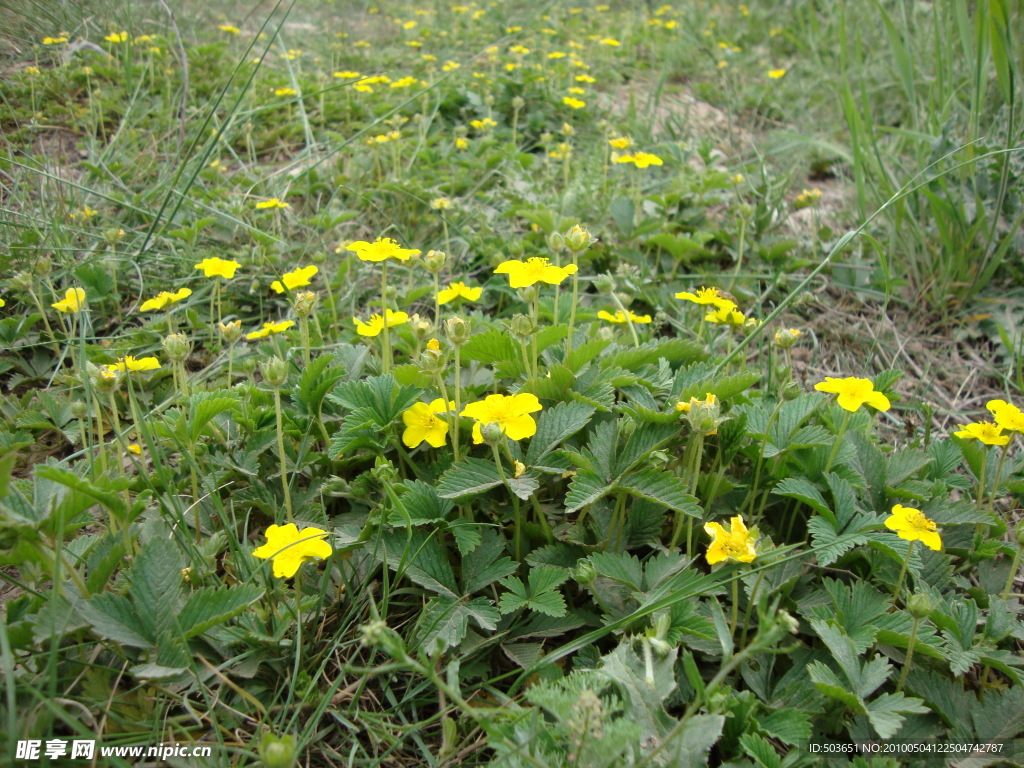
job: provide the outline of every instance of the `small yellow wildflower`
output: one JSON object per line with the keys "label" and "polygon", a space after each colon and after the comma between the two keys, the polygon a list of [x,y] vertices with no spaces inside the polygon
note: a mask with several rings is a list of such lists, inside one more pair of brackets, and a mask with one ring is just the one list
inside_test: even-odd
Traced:
{"label": "small yellow wildflower", "polygon": [[225,279],[233,279],[236,270],[242,265],[235,261],[222,259],[218,257],[208,257],[198,264],[193,265],[195,269],[202,270],[205,277],[222,277]]}
{"label": "small yellow wildflower", "polygon": [[662,159],[656,155],[644,152],[638,152],[631,154],[626,154],[618,156],[615,160],[616,163],[624,164],[625,163],[632,163],[638,168],[646,168],[652,165],[659,166],[663,165]]}
{"label": "small yellow wildflower", "polygon": [[108,42],[117,44],[126,42],[128,39],[128,34],[126,31],[122,31],[118,33],[112,33],[106,36],[105,36],[104,40]]}
{"label": "small yellow wildflower", "polygon": [[55,45],[68,42],[68,38],[65,36],[48,37],[50,36],[42,38],[42,45]]}
{"label": "small yellow wildflower", "polygon": [[79,312],[84,307],[86,296],[85,291],[80,288],[70,288],[66,290],[65,298],[55,303],[50,305],[61,312],[74,314]]}
{"label": "small yellow wildflower", "polygon": [[567,96],[562,98],[562,103],[574,109],[580,109],[586,107],[586,102],[582,100],[569,96]]}
{"label": "small yellow wildflower", "polygon": [[157,296],[146,301],[140,306],[140,311],[145,312],[164,309],[171,304],[175,303],[191,296],[192,292],[189,288],[183,288],[175,292],[160,291]]}
{"label": "small yellow wildflower", "polygon": [[885,520],[885,526],[891,530],[895,531],[900,538],[909,541],[920,541],[926,546],[933,550],[940,550],[942,546],[941,538],[937,531],[937,524],[927,517],[919,510],[896,504],[892,509],[890,517]]}
{"label": "small yellow wildflower", "polygon": [[[617,310],[613,316],[609,311],[602,310],[598,312],[597,317],[600,319],[615,323],[627,323],[627,317],[621,310]],[[644,324],[651,323],[652,319],[650,315],[638,315],[628,310],[628,319],[634,323],[640,323]]]}
{"label": "small yellow wildflower", "polygon": [[745,563],[753,562],[757,554],[754,542],[757,537],[756,531],[748,531],[741,516],[735,516],[731,518],[730,530],[726,531],[718,522],[705,523],[704,529],[707,534],[712,537],[712,541],[708,548],[706,555],[707,562],[712,565],[730,560],[734,560]]}
{"label": "small yellow wildflower", "polygon": [[746,319],[742,312],[739,311],[734,303],[728,302],[727,304],[718,306],[716,309],[705,315],[705,321],[713,323],[739,326],[744,325]]}
{"label": "small yellow wildflower", "polygon": [[274,90],[274,94],[281,97],[288,96],[294,96],[298,93],[296,90],[289,87],[282,87]]}
{"label": "small yellow wildflower", "polygon": [[622,136],[609,139],[610,146],[615,149],[626,149],[631,146],[633,142],[630,138],[623,136]]}
{"label": "small yellow wildflower", "polygon": [[618,47],[622,44],[618,40],[611,38],[604,38],[599,40],[599,44],[608,46],[613,47]]}
{"label": "small yellow wildflower", "polygon": [[254,556],[263,559],[272,559],[274,576],[280,578],[290,578],[295,575],[303,563],[315,559],[325,559],[333,553],[333,549],[325,539],[329,532],[315,527],[307,527],[299,531],[293,522],[283,526],[272,525],[267,528],[266,533],[267,542],[253,551]]}
{"label": "small yellow wildflower", "polygon": [[521,288],[531,286],[538,282],[542,282],[555,285],[559,284],[570,275],[574,274],[579,268],[575,265],[571,264],[561,268],[551,264],[547,258],[541,257],[530,257],[525,262],[514,260],[503,261],[495,270],[495,274],[508,274],[511,288]]}
{"label": "small yellow wildflower", "polygon": [[360,260],[377,262],[389,259],[396,259],[402,261],[407,261],[411,258],[420,255],[421,251],[417,249],[408,249],[404,248],[391,238],[378,238],[372,243],[361,241],[356,241],[349,244],[344,249],[356,253]]}
{"label": "small yellow wildflower", "polygon": [[683,299],[699,305],[711,305],[721,308],[731,305],[735,307],[735,303],[723,295],[720,290],[714,287],[700,287],[695,294],[688,292],[680,292],[675,294],[675,298],[679,299]]}
{"label": "small yellow wildflower", "polygon": [[989,422],[975,422],[964,425],[960,425],[960,430],[953,433],[955,436],[967,439],[976,439],[986,445],[1008,445],[1011,436],[1002,434],[1003,427],[997,424]]}
{"label": "small yellow wildflower", "polygon": [[275,281],[271,284],[271,288],[277,293],[281,293],[309,285],[311,280],[319,271],[317,265],[309,265],[283,274],[283,281]]}
{"label": "small yellow wildflower", "polygon": [[225,24],[223,25],[219,25],[218,29],[226,33],[236,35],[240,35],[240,29],[232,25]]}
{"label": "small yellow wildflower", "polygon": [[476,420],[472,432],[474,445],[484,442],[481,430],[482,425],[491,423],[498,424],[502,433],[512,440],[521,440],[536,434],[537,427],[534,419],[530,414],[543,409],[536,395],[528,393],[521,393],[511,396],[496,394],[487,396],[484,400],[468,404],[460,415]]}
{"label": "small yellow wildflower", "polygon": [[443,399],[438,398],[428,404],[422,403],[416,403],[402,414],[403,422],[407,428],[403,431],[402,441],[409,448],[417,448],[423,441],[436,448],[443,447],[446,441],[449,425],[446,419],[437,417],[455,408],[455,404],[453,400],[446,405]]}
{"label": "small yellow wildflower", "polygon": [[119,359],[116,363],[107,365],[106,370],[110,372],[140,372],[160,369],[161,365],[156,357],[148,356],[150,357],[136,358],[130,355]]}
{"label": "small yellow wildflower", "polygon": [[880,411],[887,411],[890,407],[890,402],[884,394],[875,390],[872,382],[867,379],[852,377],[841,378],[826,377],[825,381],[814,385],[814,390],[838,395],[837,402],[841,407],[850,412],[856,412],[862,405],[867,404]]}
{"label": "small yellow wildflower", "polygon": [[1024,414],[1015,406],[1005,401],[996,399],[998,400],[991,400],[986,404],[986,408],[991,412],[995,421],[999,426],[1007,431],[1024,433]]}
{"label": "small yellow wildflower", "polygon": [[449,210],[452,206],[452,202],[450,199],[443,197],[439,197],[432,200],[430,204],[431,209],[436,210]]}
{"label": "small yellow wildflower", "polygon": [[276,322],[265,322],[261,328],[246,335],[247,340],[254,340],[267,337],[271,335],[283,332],[295,325],[295,321],[291,320]]}
{"label": "small yellow wildflower", "polygon": [[[356,326],[356,331],[360,336],[369,337],[375,337],[381,333],[385,326],[385,322],[381,314],[374,314],[365,323],[357,317],[352,318],[353,322]],[[386,309],[387,327],[390,328],[409,322],[409,317],[407,313],[401,311],[397,312]]]}
{"label": "small yellow wildflower", "polygon": [[333,77],[336,78],[350,80],[357,79],[361,77],[360,73],[356,71],[337,71],[333,73]]}
{"label": "small yellow wildflower", "polygon": [[443,289],[438,292],[437,297],[438,304],[443,305],[448,303],[457,298],[461,298],[467,301],[478,301],[482,294],[482,287],[471,288],[462,282],[451,282],[448,288]]}
{"label": "small yellow wildflower", "polygon": [[787,70],[783,68],[773,69],[767,72],[768,77],[772,79],[781,79],[787,72]]}

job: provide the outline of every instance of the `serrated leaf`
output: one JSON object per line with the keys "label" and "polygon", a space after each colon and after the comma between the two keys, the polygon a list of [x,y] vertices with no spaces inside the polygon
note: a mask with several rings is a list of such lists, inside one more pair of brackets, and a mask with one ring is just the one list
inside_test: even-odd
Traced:
{"label": "serrated leaf", "polygon": [[486,331],[473,334],[467,342],[463,345],[460,353],[462,360],[476,361],[486,364],[494,364],[512,359],[521,353],[509,334],[503,330],[496,328],[492,328]]}
{"label": "serrated leaf", "polygon": [[389,566],[398,573],[407,577],[415,583],[433,592],[449,597],[457,597],[454,574],[444,549],[433,534],[416,528],[410,534],[407,529],[381,532],[380,537],[381,546],[376,553],[379,559],[386,559]]}
{"label": "serrated leaf", "polygon": [[212,627],[229,620],[243,611],[248,606],[262,597],[264,590],[254,585],[243,584],[230,587],[204,587],[191,594],[186,601],[178,617],[179,626],[186,639],[199,635]]}
{"label": "serrated leaf", "polygon": [[794,709],[780,709],[758,717],[757,721],[759,728],[771,736],[793,747],[805,747],[810,739],[811,731],[810,717],[804,712]]}
{"label": "serrated leaf", "polygon": [[487,461],[475,458],[469,458],[448,469],[439,480],[437,487],[438,496],[444,499],[457,499],[479,494],[502,484],[502,480],[493,461]]}
{"label": "serrated leaf", "polygon": [[423,524],[445,519],[454,508],[454,504],[450,500],[440,498],[436,489],[429,484],[418,480],[406,481],[399,487],[400,499],[413,525]]}
{"label": "serrated leaf", "polygon": [[659,504],[672,510],[698,518],[703,515],[696,498],[689,494],[687,485],[677,476],[664,470],[646,469],[627,475],[617,483],[616,487],[640,498]]}
{"label": "serrated leaf", "polygon": [[329,356],[319,356],[311,360],[308,366],[304,367],[292,399],[305,415],[312,416],[318,413],[327,394],[345,374],[345,369],[340,366],[330,366],[333,359]]}
{"label": "serrated leaf", "polygon": [[[107,509],[119,519],[123,519],[125,512],[125,506],[122,499],[115,490],[111,489],[105,480],[91,481],[78,476],[72,472],[58,467],[47,465],[37,465],[35,469],[35,477],[63,486],[79,498],[71,505],[72,499],[65,499],[65,503],[69,505],[68,511],[86,508],[92,504],[99,504]],[[108,486],[102,488],[101,483]]]}
{"label": "serrated leaf", "polygon": [[848,684],[842,682],[830,669],[820,662],[815,661],[807,664],[807,673],[817,689],[826,696],[839,700],[850,709],[857,713],[863,714],[865,710],[864,704],[858,696],[848,690]]}
{"label": "serrated leaf", "polygon": [[650,452],[662,446],[665,442],[679,434],[678,424],[659,424],[645,423],[637,426],[619,453],[612,470],[612,475],[617,476],[627,471],[650,454]]}
{"label": "serrated leaf", "polygon": [[899,730],[904,720],[903,713],[926,714],[930,712],[920,699],[905,697],[903,693],[886,693],[879,696],[867,703],[866,712],[867,717],[872,726],[881,738],[888,739],[895,735]]}
{"label": "serrated leaf", "polygon": [[182,571],[184,564],[181,553],[175,544],[165,538],[153,538],[145,544],[128,573],[128,578],[131,588],[132,602],[143,625],[151,627],[156,635],[173,629],[175,635],[178,631],[174,624],[182,602]]}
{"label": "serrated leaf", "polygon": [[191,444],[195,445],[203,435],[204,430],[211,420],[217,416],[233,409],[238,405],[237,396],[229,395],[224,392],[199,392],[190,395],[188,403],[189,413],[188,427]]}
{"label": "serrated leaf", "polygon": [[625,585],[638,592],[642,590],[643,578],[641,563],[636,556],[623,553],[598,552],[590,555],[589,559],[599,576],[611,579]]}
{"label": "serrated leaf", "polygon": [[127,597],[110,593],[104,593],[78,603],[75,609],[79,616],[91,625],[97,634],[120,644],[138,648],[152,649],[153,628],[143,624],[138,614]]}
{"label": "serrated leaf", "polygon": [[468,626],[468,614],[464,611],[456,598],[440,596],[433,596],[424,606],[416,623],[417,638],[421,647],[431,653],[438,648],[443,651],[459,645],[465,637]]}
{"label": "serrated leaf", "polygon": [[570,480],[570,486],[565,498],[566,512],[571,513],[595,502],[612,489],[611,485],[607,483],[594,473],[587,471],[582,471]]}
{"label": "serrated leaf", "polygon": [[502,650],[510,660],[518,666],[524,669],[529,669],[541,659],[543,655],[543,645],[540,643],[533,643],[521,642],[519,643],[510,643],[502,644]]}
{"label": "serrated leaf", "polygon": [[543,593],[554,590],[568,579],[569,575],[567,571],[563,569],[551,566],[538,566],[530,569],[528,576],[529,591],[532,598]]}
{"label": "serrated leaf", "polygon": [[461,555],[466,556],[475,550],[479,545],[481,541],[482,531],[482,526],[472,523],[464,521],[458,521],[447,524],[448,529],[452,534]]}
{"label": "serrated leaf", "polygon": [[745,733],[740,736],[740,742],[747,754],[755,760],[756,764],[762,768],[780,768],[783,760],[768,740],[758,734]]}
{"label": "serrated leaf", "polygon": [[567,612],[567,607],[563,596],[558,592],[545,592],[534,596],[531,596],[527,604],[530,609],[555,618],[559,618],[565,616]]}
{"label": "serrated leaf", "polygon": [[818,489],[809,481],[801,477],[789,477],[778,483],[772,492],[776,495],[784,496],[797,499],[808,505],[829,522],[835,533],[836,519],[834,514]]}
{"label": "serrated leaf", "polygon": [[488,528],[481,532],[481,542],[473,551],[464,557],[462,574],[463,590],[465,594],[473,594],[495,582],[503,579],[515,572],[519,566],[505,554],[505,541],[492,529]]}
{"label": "serrated leaf", "polygon": [[531,440],[525,459],[526,465],[533,465],[539,462],[567,438],[586,426],[595,411],[594,407],[581,403],[559,403],[551,408],[545,409],[537,420],[537,431]]}
{"label": "serrated leaf", "polygon": [[807,523],[807,528],[812,538],[814,553],[819,565],[826,566],[831,564],[853,547],[868,541],[867,536],[837,535],[831,524],[820,516],[815,515]]}

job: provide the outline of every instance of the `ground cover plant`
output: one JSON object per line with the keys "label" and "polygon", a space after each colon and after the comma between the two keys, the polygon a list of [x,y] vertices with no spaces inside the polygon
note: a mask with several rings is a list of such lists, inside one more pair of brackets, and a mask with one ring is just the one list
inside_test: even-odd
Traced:
{"label": "ground cover plant", "polygon": [[20,0],[1,9],[3,152],[0,156],[0,670],[0,751],[7,765],[82,759],[73,743],[93,739],[98,766],[137,763],[99,748],[173,744],[172,766],[599,766],[1002,765],[1024,764],[1021,475],[1022,128],[1018,112],[1024,6],[1017,0],[860,3],[481,3],[170,4],[121,0],[89,6]]}

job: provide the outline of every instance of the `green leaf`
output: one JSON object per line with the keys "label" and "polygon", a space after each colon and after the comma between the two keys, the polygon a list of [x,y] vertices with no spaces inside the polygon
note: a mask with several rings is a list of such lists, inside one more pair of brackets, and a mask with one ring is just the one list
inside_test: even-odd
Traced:
{"label": "green leaf", "polygon": [[463,361],[475,361],[491,365],[513,359],[521,354],[520,350],[511,337],[506,331],[495,327],[483,332],[473,334],[463,346],[460,354]]}
{"label": "green leaf", "polygon": [[864,704],[858,696],[848,690],[848,684],[844,683],[826,666],[820,662],[815,661],[807,664],[807,671],[811,680],[819,691],[825,695],[841,702],[854,712],[864,714],[866,710]]}
{"label": "green leaf", "polygon": [[411,533],[407,529],[381,532],[380,537],[381,545],[377,553],[378,559],[386,559],[388,565],[400,575],[404,575],[418,585],[438,594],[450,597],[457,597],[454,573],[448,560],[446,550],[438,541],[434,534],[415,528]]}
{"label": "green leaf", "polygon": [[669,337],[650,340],[637,347],[620,348],[600,361],[606,367],[616,367],[634,371],[645,365],[652,365],[663,359],[672,363],[687,362],[704,359],[706,354],[702,345],[693,341],[676,337]]}
{"label": "green leaf", "polygon": [[574,512],[593,503],[611,490],[612,486],[604,481],[593,472],[583,471],[571,479],[569,489],[565,497],[566,513]]}
{"label": "green leaf", "polygon": [[503,579],[516,571],[518,567],[505,553],[505,540],[493,530],[488,528],[482,532],[480,544],[470,553],[464,556],[462,575],[463,590],[465,594],[472,594],[487,587],[494,582]]}
{"label": "green leaf", "polygon": [[145,649],[154,648],[151,638],[155,636],[152,627],[144,624],[128,597],[111,593],[104,593],[77,604],[75,610],[82,619],[90,624],[96,633],[112,641],[128,646]]}
{"label": "green leaf", "polygon": [[589,560],[593,565],[598,575],[608,578],[628,586],[635,591],[641,591],[643,582],[643,576],[641,564],[636,556],[623,553],[596,552],[590,555]]}
{"label": "green leaf", "polygon": [[437,649],[443,651],[459,645],[465,637],[468,627],[468,614],[463,610],[458,598],[443,596],[433,596],[420,611],[416,626],[416,638],[420,646],[430,653]]}
{"label": "green leaf", "polygon": [[434,522],[446,519],[454,507],[453,503],[447,499],[440,498],[435,488],[429,484],[418,480],[406,481],[397,489],[403,505],[414,525]]}
{"label": "green leaf", "polygon": [[780,768],[782,764],[782,759],[768,740],[758,734],[745,733],[740,736],[740,742],[747,754],[754,759],[758,766],[762,768]]}
{"label": "green leaf", "polygon": [[609,208],[609,213],[622,235],[628,239],[633,235],[635,228],[635,206],[631,197],[619,197],[613,200]]}
{"label": "green leaf", "polygon": [[586,426],[595,410],[592,406],[581,403],[559,403],[552,407],[543,411],[537,421],[537,431],[531,440],[525,459],[526,465],[535,465],[556,448],[567,438]]}
{"label": "green leaf", "polygon": [[533,610],[555,618],[563,617],[567,612],[567,607],[563,596],[557,592],[547,592],[531,597],[526,606]]}
{"label": "green leaf", "polygon": [[811,735],[811,725],[809,716],[805,713],[796,709],[779,709],[757,718],[758,726],[769,735],[793,747],[806,747]]}
{"label": "green leaf", "polygon": [[777,495],[795,498],[810,506],[827,520],[832,527],[834,532],[837,525],[836,517],[820,492],[811,482],[801,477],[788,477],[778,483],[772,492]]}
{"label": "green leaf", "polygon": [[620,475],[648,457],[650,453],[660,447],[666,442],[679,434],[679,428],[677,424],[661,424],[645,423],[637,426],[617,457],[612,472],[613,477]]}
{"label": "green leaf", "polygon": [[182,598],[182,571],[184,563],[180,550],[172,541],[164,538],[154,538],[145,543],[128,574],[133,604],[143,625],[153,628],[154,635],[173,630],[177,634],[176,617],[180,610]]}
{"label": "green leaf", "polygon": [[17,459],[17,453],[9,453],[0,458],[0,498],[4,497],[8,494],[8,490],[11,473]]}
{"label": "green leaf", "polygon": [[308,366],[304,367],[293,395],[293,400],[304,415],[313,416],[319,413],[326,395],[345,374],[345,369],[340,366],[329,366],[334,358],[324,355],[312,359]]}
{"label": "green leaf", "polygon": [[927,714],[931,712],[920,699],[905,696],[901,691],[897,693],[885,693],[868,702],[866,714],[871,725],[882,739],[888,739],[894,736],[899,730],[904,720],[902,713]]}
{"label": "green leaf", "polygon": [[637,497],[659,504],[672,510],[698,518],[702,517],[702,511],[696,499],[688,493],[687,485],[678,477],[670,472],[656,469],[645,469],[640,471],[631,473],[618,482],[616,488],[624,490]]}
{"label": "green leaf", "polygon": [[188,424],[190,443],[194,446],[203,434],[204,430],[211,420],[221,414],[237,407],[237,397],[233,395],[229,396],[216,392],[199,392],[188,396],[189,420]]}
{"label": "green leaf", "polygon": [[[118,519],[124,519],[126,509],[122,499],[115,490],[110,490],[108,481],[102,480],[92,481],[82,478],[70,471],[49,465],[37,465],[35,472],[36,477],[58,484],[70,490],[78,498],[65,500],[70,504],[72,509],[86,508],[93,503],[99,504],[107,509]],[[100,482],[109,487],[101,487]]]}
{"label": "green leaf", "polygon": [[554,590],[567,580],[569,576],[567,570],[551,566],[537,566],[530,569],[528,576],[528,582],[531,597]]}
{"label": "green leaf", "polygon": [[479,545],[481,541],[483,526],[466,521],[452,521],[447,524],[447,528],[452,534],[459,552],[464,557],[474,551]]}
{"label": "green leaf", "polygon": [[186,601],[178,617],[178,623],[185,638],[187,639],[201,634],[210,628],[229,620],[240,613],[263,596],[263,589],[251,584],[242,584],[230,587],[204,587],[191,594]]}
{"label": "green leaf", "polygon": [[444,499],[457,499],[477,495],[503,483],[494,462],[475,458],[469,458],[451,467],[443,474],[438,483],[437,490],[438,496]]}

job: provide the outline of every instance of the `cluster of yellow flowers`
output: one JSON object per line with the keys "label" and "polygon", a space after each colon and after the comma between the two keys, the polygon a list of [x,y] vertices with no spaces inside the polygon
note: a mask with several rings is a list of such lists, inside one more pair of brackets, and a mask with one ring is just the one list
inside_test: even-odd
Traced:
{"label": "cluster of yellow flowers", "polygon": [[703,317],[707,322],[737,326],[754,326],[758,324],[756,320],[746,318],[744,314],[738,310],[736,302],[716,288],[701,287],[694,293],[684,291],[675,294],[675,298],[683,299],[702,306],[715,307]]}

